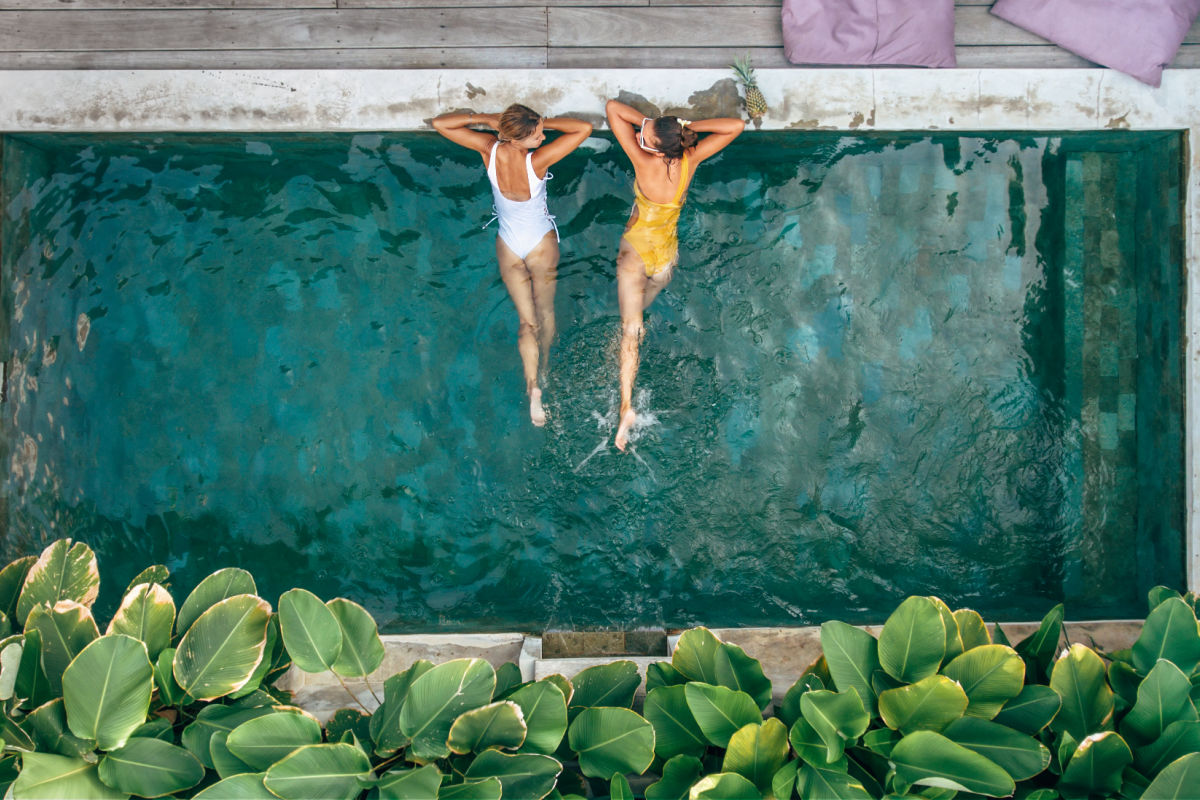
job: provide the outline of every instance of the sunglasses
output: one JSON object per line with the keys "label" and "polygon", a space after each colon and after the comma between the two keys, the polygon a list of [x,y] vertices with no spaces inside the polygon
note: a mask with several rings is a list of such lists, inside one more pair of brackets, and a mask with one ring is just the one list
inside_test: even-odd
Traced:
{"label": "sunglasses", "polygon": [[662,153],[662,151],[647,144],[644,137],[644,129],[647,123],[654,123],[653,119],[644,117],[637,135],[639,146],[646,151],[656,153]]}

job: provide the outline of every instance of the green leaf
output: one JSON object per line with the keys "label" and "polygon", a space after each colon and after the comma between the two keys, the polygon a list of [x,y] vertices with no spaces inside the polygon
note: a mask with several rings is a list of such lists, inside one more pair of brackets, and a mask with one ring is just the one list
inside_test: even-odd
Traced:
{"label": "green leaf", "polygon": [[869,730],[863,737],[862,746],[872,753],[888,759],[895,745],[903,737],[897,732],[887,728]]}
{"label": "green leaf", "polygon": [[175,606],[170,594],[164,587],[156,583],[140,583],[131,589],[125,596],[119,608],[108,626],[107,633],[121,633],[143,641],[146,645],[151,661],[155,661],[161,652],[170,646],[175,616]]}
{"label": "green leaf", "polygon": [[1126,708],[1133,706],[1137,700],[1137,691],[1144,677],[1138,674],[1132,665],[1116,660],[1109,663],[1107,673],[1109,683],[1114,692],[1125,704]]}
{"label": "green leaf", "polygon": [[580,768],[585,776],[609,780],[614,774],[643,773],[653,761],[655,739],[652,725],[632,710],[621,708],[588,708],[580,712],[568,729],[568,740],[571,750],[578,754]]}
{"label": "green leaf", "polygon": [[954,611],[954,617],[958,627],[963,646],[964,652],[976,647],[992,643],[985,624],[980,614],[972,609],[959,609]]}
{"label": "green leaf", "polygon": [[1133,762],[1132,752],[1122,738],[1115,732],[1106,731],[1088,736],[1079,744],[1064,771],[1058,789],[1065,794],[1077,792],[1086,796],[1092,794],[1115,794],[1122,789],[1122,770]]}
{"label": "green leaf", "polygon": [[255,768],[243,761],[231,752],[228,747],[228,733],[224,731],[215,731],[209,740],[209,757],[219,777],[223,779],[240,774],[256,774]]}
{"label": "green leaf", "polygon": [[1149,590],[1148,595],[1148,612],[1153,610],[1165,600],[1173,598],[1182,599],[1182,595],[1177,591],[1161,585],[1156,585]]}
{"label": "green leaf", "polygon": [[1077,741],[1081,741],[1089,734],[1099,730],[1110,720],[1114,709],[1112,692],[1105,679],[1105,670],[1103,662],[1097,654],[1083,645],[1074,644],[1067,653],[1054,664],[1049,686],[1058,693],[1063,702],[1062,707],[1051,726],[1054,731],[1066,731]]}
{"label": "green leaf", "polygon": [[843,771],[810,763],[804,763],[798,772],[796,782],[796,788],[802,800],[870,800],[871,796],[860,783]]}
{"label": "green leaf", "polygon": [[965,652],[948,663],[942,670],[942,674],[961,685],[968,698],[968,705],[964,714],[990,720],[999,713],[1004,704],[1016,697],[1024,686],[1025,665],[1020,656],[1011,648],[1001,645],[982,645]]}
{"label": "green leaf", "polygon": [[161,797],[191,788],[201,782],[205,772],[203,765],[185,749],[155,738],[131,738],[125,746],[108,753],[98,764],[98,773],[102,782],[119,791],[148,798]]}
{"label": "green leaf", "polygon": [[373,740],[370,735],[369,728],[371,715],[354,708],[342,708],[335,712],[325,724],[328,741],[334,742],[341,741],[343,736],[349,733],[353,734],[358,740],[368,746]]}
{"label": "green leaf", "polygon": [[359,779],[369,777],[371,766],[367,756],[357,746],[341,743],[331,744],[314,744],[299,748],[269,768],[264,778],[266,788],[284,800],[352,800],[361,793]]}
{"label": "green leaf", "polygon": [[703,766],[698,758],[686,755],[679,755],[667,760],[663,766],[661,779],[647,787],[645,791],[646,800],[685,800],[688,796],[690,787],[703,775]]}
{"label": "green leaf", "polygon": [[72,543],[72,539],[60,539],[48,546],[27,572],[16,606],[16,619],[23,627],[34,607],[39,605],[53,607],[60,601],[69,600],[89,608],[93,605],[98,595],[100,581],[97,560],[92,550],[83,542]]}
{"label": "green leaf", "polygon": [[405,700],[413,682],[434,667],[430,661],[419,659],[407,669],[388,678],[384,684],[384,700],[382,704],[371,717],[370,734],[378,755],[387,757],[409,744],[411,739],[400,731],[400,715]]}
{"label": "green leaf", "polygon": [[497,701],[481,707],[464,712],[452,724],[448,738],[448,746],[452,752],[462,754],[474,752],[479,753],[492,748],[518,749],[524,741],[527,731],[522,709],[513,701]]}
{"label": "green leaf", "polygon": [[1147,775],[1155,775],[1167,765],[1186,754],[1200,751],[1200,722],[1178,721],[1168,725],[1161,736],[1151,744],[1138,748],[1135,753],[1135,764],[1139,770]]}
{"label": "green leaf", "polygon": [[1190,680],[1170,661],[1160,660],[1151,670],[1137,690],[1137,702],[1125,716],[1121,729],[1125,739],[1138,744],[1151,742],[1159,738],[1170,724],[1177,721],[1196,721],[1200,718],[1189,696],[1191,688]]}
{"label": "green leaf", "polygon": [[247,683],[229,695],[230,699],[238,699],[249,696],[256,692],[262,690],[262,684],[271,668],[272,662],[272,654],[278,649],[282,649],[281,637],[277,614],[270,614],[266,630],[266,641],[263,648],[263,655]]}
{"label": "green leaf", "polygon": [[609,800],[634,800],[634,795],[627,779],[622,775],[614,775],[610,782]]}
{"label": "green leaf", "polygon": [[259,597],[252,595],[238,595],[220,601],[205,610],[187,630],[180,642],[174,658],[173,675],[180,686],[195,700],[213,700],[238,690],[249,682],[264,655],[270,611],[269,605]]}
{"label": "green leaf", "polygon": [[858,692],[869,712],[874,716],[876,704],[876,696],[871,683],[871,674],[880,668],[877,639],[867,632],[839,621],[829,621],[821,626],[820,640],[829,671],[838,690],[844,692],[852,688]]}
{"label": "green leaf", "polygon": [[731,737],[721,768],[722,772],[739,774],[746,778],[762,793],[770,791],[773,777],[786,764],[788,753],[788,731],[780,721],[772,718],[760,724],[750,724],[743,727]]}
{"label": "green leaf", "polygon": [[1019,694],[1004,705],[993,721],[1033,736],[1050,724],[1061,708],[1062,700],[1058,693],[1046,686],[1038,685],[1029,685],[1022,688]]}
{"label": "green leaf", "polygon": [[335,598],[326,604],[336,619],[342,633],[342,647],[333,665],[334,672],[344,677],[365,677],[378,669],[384,659],[384,649],[373,618],[362,606],[343,598]]}
{"label": "green leaf", "polygon": [[771,698],[771,686],[758,661],[749,656],[737,645],[723,642],[705,627],[699,627],[683,632],[672,655],[672,667],[690,680],[721,686],[737,691],[743,691],[752,697],[761,709],[765,709]]}
{"label": "green leaf", "polygon": [[1032,737],[993,722],[974,717],[964,717],[950,724],[942,733],[947,738],[987,758],[1000,766],[1016,781],[1026,780],[1042,772],[1050,763],[1051,753],[1042,743]]}
{"label": "green leaf", "polygon": [[467,769],[464,777],[470,781],[496,777],[501,783],[504,796],[540,800],[551,792],[562,769],[562,764],[552,757],[538,754],[507,754],[494,750],[488,750],[479,754]]}
{"label": "green leaf", "polygon": [[646,696],[643,713],[655,729],[656,753],[660,758],[668,759],[681,754],[697,756],[703,755],[708,742],[688,707],[684,686],[662,686],[650,691]]}
{"label": "green leaf", "polygon": [[732,773],[717,773],[706,776],[691,787],[689,796],[691,800],[755,800],[763,795],[745,778],[740,775]]}
{"label": "green leaf", "polygon": [[579,672],[573,680],[574,694],[569,704],[569,708],[588,707],[630,707],[641,679],[634,661],[622,660],[587,668]]}
{"label": "green leaf", "polygon": [[[775,773],[772,779],[770,794],[776,800],[791,800],[798,775],[800,764],[799,759],[793,759]],[[653,800],[648,796],[646,800]]]}
{"label": "green leaf", "polygon": [[33,710],[22,722],[22,727],[31,735],[39,752],[48,752],[72,758],[83,758],[95,750],[96,744],[95,740],[83,739],[70,733],[66,720],[65,705],[62,698],[57,698]]}
{"label": "green leaf", "polygon": [[935,596],[928,597],[937,608],[941,617],[945,631],[945,642],[943,662],[950,662],[964,651],[964,645],[959,631],[956,617],[946,604],[939,598]]}
{"label": "green leaf", "polygon": [[6,714],[0,714],[0,743],[7,752],[26,752],[35,750],[36,745],[32,737],[14,720]]}
{"label": "green leaf", "polygon": [[36,556],[26,556],[9,563],[0,572],[0,611],[11,620],[16,619],[16,611],[18,598],[28,573],[33,565],[38,560]]}
{"label": "green leaf", "polygon": [[134,730],[146,721],[153,688],[153,671],[143,643],[128,636],[115,634],[96,639],[77,656],[64,673],[63,682],[65,709],[70,730],[77,737],[96,740],[100,750],[114,750],[123,746]]}
{"label": "green leaf", "polygon": [[934,675],[925,678],[912,685],[886,691],[879,695],[879,709],[884,722],[890,728],[898,730],[906,734],[920,730],[940,731],[952,721],[962,716],[968,705],[968,698],[960,685],[943,675]]}
{"label": "green leaf", "polygon": [[1038,666],[1039,676],[1047,674],[1056,654],[1061,636],[1064,613],[1064,604],[1058,604],[1047,613],[1040,624],[1038,630],[1018,643],[1015,648],[1016,652],[1029,659]]}
{"label": "green leaf", "polygon": [[17,635],[0,642],[0,701],[6,701],[12,698],[16,690],[17,680],[25,646],[23,635]]}
{"label": "green leaf", "polygon": [[684,686],[685,700],[698,726],[710,743],[722,748],[727,747],[730,737],[744,725],[761,721],[761,711],[750,695],[723,687],[697,682],[690,682]]}
{"label": "green leaf", "polygon": [[572,704],[572,700],[575,690],[571,682],[564,675],[557,673],[553,673],[545,676],[542,680],[548,681],[554,683],[560,690],[563,694],[569,709]]}
{"label": "green leaf", "polygon": [[1168,598],[1151,611],[1143,626],[1142,632],[1132,648],[1132,655],[1135,667],[1140,674],[1147,675],[1160,658],[1172,661],[1185,675],[1191,675],[1200,664],[1200,632],[1193,609],[1181,599]]}
{"label": "green leaf", "polygon": [[263,783],[264,773],[249,773],[236,775],[221,780],[193,796],[192,800],[280,800],[277,796],[268,791]]}
{"label": "green leaf", "polygon": [[322,739],[321,725],[313,716],[299,709],[281,709],[273,713],[259,716],[241,723],[228,734],[227,745],[232,754],[250,766],[255,771],[262,771],[304,746],[320,743]]}
{"label": "green leaf", "polygon": [[826,756],[823,763],[832,763],[842,756],[846,744],[855,742],[867,729],[870,719],[857,692],[852,689],[840,694],[824,690],[806,693],[801,699],[801,710],[804,718],[814,729],[826,746]]}
{"label": "green leaf", "polygon": [[62,676],[68,665],[86,646],[99,637],[99,632],[89,608],[72,601],[60,601],[52,609],[45,606],[35,606],[28,615],[26,626],[41,634],[41,660],[43,671],[53,692],[58,693],[62,692]]}
{"label": "green leaf", "polygon": [[790,729],[789,740],[798,757],[805,762],[824,765],[828,752],[826,744],[807,720],[800,718]]}
{"label": "green leaf", "polygon": [[492,700],[510,699],[506,696],[522,685],[522,675],[518,665],[507,661],[496,668],[497,684]]}
{"label": "green leaf", "polygon": [[178,612],[175,629],[181,634],[185,634],[204,612],[221,601],[240,595],[257,595],[257,588],[251,573],[238,568],[224,568],[213,573],[202,580],[184,601]]}
{"label": "green leaf", "polygon": [[489,663],[480,658],[453,660],[431,668],[413,682],[400,712],[399,724],[402,734],[412,740],[410,755],[422,760],[446,757],[449,753],[447,741],[452,723],[462,713],[490,702],[495,686],[495,672]]}
{"label": "green leaf", "polygon": [[1015,783],[1005,770],[987,758],[932,731],[917,731],[904,737],[892,751],[891,760],[895,767],[897,778],[911,784],[966,791],[993,797],[1007,797],[1015,792]]}
{"label": "green leaf", "polygon": [[878,647],[879,661],[884,671],[894,679],[907,683],[914,683],[937,673],[945,654],[946,633],[944,624],[937,606],[928,597],[912,596],[903,601],[885,623],[879,637]]}
{"label": "green leaf", "polygon": [[185,701],[186,694],[174,678],[173,666],[176,650],[172,648],[167,648],[160,653],[155,664],[154,675],[155,685],[159,693],[159,698],[163,705],[167,707],[176,706]]}
{"label": "green leaf", "polygon": [[378,782],[379,800],[437,800],[442,777],[436,766],[430,764],[415,769],[393,770],[382,776]]}
{"label": "green leaf", "polygon": [[174,731],[172,722],[163,717],[155,715],[151,717],[149,721],[138,727],[133,733],[131,738],[135,738],[139,737],[160,739],[164,741],[174,742]]}
{"label": "green leaf", "polygon": [[126,595],[138,586],[142,584],[157,584],[165,588],[169,585],[170,574],[168,568],[164,565],[153,565],[144,569],[130,581],[125,591]]}
{"label": "green leaf", "polygon": [[182,744],[208,768],[216,768],[211,758],[210,739],[218,732],[230,733],[238,726],[251,719],[268,714],[273,713],[274,709],[269,707],[240,708],[224,705],[209,705],[201,709],[194,722],[184,728],[181,737]]}
{"label": "green leaf", "polygon": [[340,625],[332,610],[315,595],[303,589],[296,588],[281,594],[279,601],[279,618],[284,644],[296,667],[308,673],[319,673],[331,670],[342,649],[343,637]]}
{"label": "green leaf", "polygon": [[22,706],[27,708],[40,706],[54,697],[41,665],[41,635],[36,629],[29,629],[24,632],[24,642],[16,678],[15,696],[26,699]]}
{"label": "green leaf", "polygon": [[1194,800],[1196,793],[1196,787],[1200,785],[1200,753],[1191,753],[1172,762],[1159,774],[1142,795],[1141,800]]}
{"label": "green leaf", "polygon": [[800,677],[788,690],[775,712],[777,717],[790,728],[801,717],[800,700],[805,692],[827,689],[821,678],[814,674],[805,674]]}
{"label": "green leaf", "polygon": [[521,751],[551,755],[555,753],[566,733],[568,722],[566,700],[558,686],[548,680],[541,680],[522,687],[511,694],[509,699],[521,707],[527,731]]}
{"label": "green leaf", "polygon": [[656,688],[663,686],[682,685],[688,681],[687,677],[674,668],[669,662],[655,662],[648,665],[646,672],[646,693]]}
{"label": "green leaf", "polygon": [[438,800],[500,800],[502,793],[502,785],[498,778],[489,778],[482,781],[459,784],[443,785],[439,791]]}
{"label": "green leaf", "polygon": [[127,794],[110,788],[101,782],[98,776],[96,766],[80,759],[31,752],[22,754],[22,768],[12,788],[12,795],[21,800],[126,800]]}

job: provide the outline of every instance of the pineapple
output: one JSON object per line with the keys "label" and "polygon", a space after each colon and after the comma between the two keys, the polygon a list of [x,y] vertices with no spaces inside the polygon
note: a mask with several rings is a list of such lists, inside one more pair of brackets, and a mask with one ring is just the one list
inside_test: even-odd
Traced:
{"label": "pineapple", "polygon": [[750,64],[749,54],[743,59],[736,59],[731,66],[737,77],[744,87],[745,93],[744,101],[747,112],[751,119],[757,121],[766,113],[768,107],[764,97],[757,85],[754,75],[754,70]]}

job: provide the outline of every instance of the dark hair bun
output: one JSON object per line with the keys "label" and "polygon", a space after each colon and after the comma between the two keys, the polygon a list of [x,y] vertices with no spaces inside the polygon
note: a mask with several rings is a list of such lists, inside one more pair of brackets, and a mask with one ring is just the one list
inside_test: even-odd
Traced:
{"label": "dark hair bun", "polygon": [[698,134],[694,131],[687,127],[683,127],[680,137],[680,141],[684,149],[687,149],[695,146],[698,140]]}

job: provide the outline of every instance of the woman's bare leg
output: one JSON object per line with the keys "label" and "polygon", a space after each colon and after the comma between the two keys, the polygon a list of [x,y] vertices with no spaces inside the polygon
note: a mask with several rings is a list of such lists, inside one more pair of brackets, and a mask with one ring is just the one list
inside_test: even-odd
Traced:
{"label": "woman's bare leg", "polygon": [[614,442],[619,450],[624,451],[628,443],[628,436],[636,421],[636,414],[632,406],[633,386],[639,366],[639,347],[643,332],[643,311],[666,283],[646,278],[643,261],[636,251],[622,238],[617,261],[619,303],[622,321],[622,335],[620,347],[620,420]]}
{"label": "woman's bare leg", "polygon": [[517,256],[504,242],[502,238],[498,237],[496,247],[500,273],[516,309],[519,318],[518,347],[522,363],[527,392],[530,398],[530,420],[539,427],[546,422],[538,385],[539,352],[537,319],[534,307],[532,279],[525,261]]}
{"label": "woman's bare leg", "polygon": [[539,387],[544,381],[545,375],[549,368],[549,352],[556,334],[556,325],[554,309],[557,269],[560,254],[557,237],[554,231],[550,231],[534,249],[525,257],[525,263],[531,278],[531,285],[538,339],[540,359]]}

